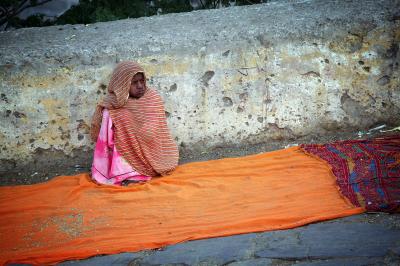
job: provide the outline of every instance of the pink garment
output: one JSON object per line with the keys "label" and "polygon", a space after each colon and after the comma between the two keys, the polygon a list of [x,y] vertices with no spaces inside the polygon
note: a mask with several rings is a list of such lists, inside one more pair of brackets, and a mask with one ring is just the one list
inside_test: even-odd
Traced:
{"label": "pink garment", "polygon": [[92,178],[99,183],[104,184],[121,185],[122,181],[127,180],[144,181],[151,180],[150,176],[141,175],[140,173],[136,172],[134,168],[123,158],[117,150],[114,141],[114,131],[112,121],[108,109],[103,110],[102,122],[99,134],[97,140],[94,152],[94,157],[92,167]]}

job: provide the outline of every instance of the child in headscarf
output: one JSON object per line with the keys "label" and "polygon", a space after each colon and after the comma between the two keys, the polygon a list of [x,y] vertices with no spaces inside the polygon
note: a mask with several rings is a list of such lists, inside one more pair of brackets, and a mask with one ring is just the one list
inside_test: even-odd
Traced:
{"label": "child in headscarf", "polygon": [[126,61],[118,64],[113,73],[108,86],[108,94],[97,106],[92,120],[91,135],[92,140],[96,142],[92,167],[92,178],[98,182],[104,184],[121,185],[124,180],[143,181],[150,180],[153,176],[164,175],[171,171],[177,166],[179,155],[178,149],[168,130],[163,103],[159,94],[154,90],[147,87],[145,72],[137,63]]}

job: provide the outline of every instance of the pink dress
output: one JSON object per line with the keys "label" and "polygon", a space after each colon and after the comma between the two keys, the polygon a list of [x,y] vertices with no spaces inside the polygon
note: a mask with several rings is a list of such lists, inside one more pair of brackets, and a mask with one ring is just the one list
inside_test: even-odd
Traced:
{"label": "pink dress", "polygon": [[151,177],[143,175],[135,171],[135,170],[119,153],[116,148],[114,141],[114,131],[112,121],[108,110],[104,108],[103,112],[102,123],[95,147],[92,168],[92,178],[99,183],[104,184],[121,185],[124,180],[146,181],[151,179]]}

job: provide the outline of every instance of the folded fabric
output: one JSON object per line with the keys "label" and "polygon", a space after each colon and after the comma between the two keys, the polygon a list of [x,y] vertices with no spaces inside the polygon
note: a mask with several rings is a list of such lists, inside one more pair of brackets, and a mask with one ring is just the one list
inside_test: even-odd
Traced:
{"label": "folded fabric", "polygon": [[319,157],[329,163],[336,178],[341,192],[356,206],[364,207],[367,211],[396,212],[400,212],[400,135],[393,135],[384,137],[367,140],[353,140],[341,141],[325,144],[307,144],[301,145],[302,149],[309,153]]}

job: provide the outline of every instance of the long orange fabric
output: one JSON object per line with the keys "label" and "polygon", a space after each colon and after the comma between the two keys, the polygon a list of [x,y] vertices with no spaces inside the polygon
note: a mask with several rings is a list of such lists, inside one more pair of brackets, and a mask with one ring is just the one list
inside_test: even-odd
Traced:
{"label": "long orange fabric", "polygon": [[145,81],[145,92],[143,96],[137,99],[128,96],[133,76],[138,73],[142,73],[145,78],[145,72],[137,63],[129,61],[125,61],[118,64],[114,70],[108,86],[108,94],[97,106],[92,119],[91,128],[91,138],[95,142],[99,132],[102,119],[102,111],[105,107],[109,110],[111,118],[115,127],[115,144],[118,151],[131,166],[138,172],[144,175],[151,176],[164,175],[171,171],[177,166],[179,157],[178,149],[169,131],[166,120],[163,102],[161,97],[155,90],[148,88]]}
{"label": "long orange fabric", "polygon": [[69,259],[79,259],[95,255],[151,249],[190,240],[260,231],[292,228],[313,222],[336,218],[364,212],[363,208],[353,206],[339,193],[335,183],[335,179],[328,164],[306,154],[297,147],[244,157],[192,163],[179,166],[172,174],[143,184],[132,184],[127,187],[98,185],[90,181],[88,173],[72,176],[60,176],[48,182],[36,185],[0,187],[0,263],[15,263],[52,264]]}

